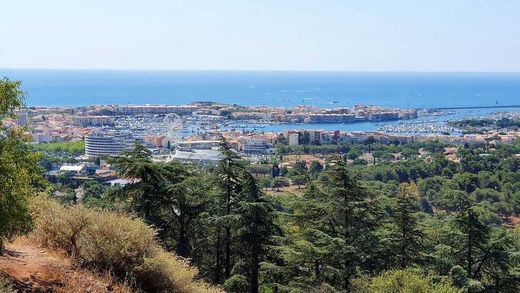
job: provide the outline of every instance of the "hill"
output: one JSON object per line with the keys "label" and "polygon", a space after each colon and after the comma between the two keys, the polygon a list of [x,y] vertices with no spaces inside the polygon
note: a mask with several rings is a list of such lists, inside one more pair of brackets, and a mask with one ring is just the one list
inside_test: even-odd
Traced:
{"label": "hill", "polygon": [[0,257],[0,270],[15,290],[27,292],[124,292],[135,292],[130,287],[119,284],[114,280],[108,276],[94,273],[88,270],[82,269],[75,265],[71,259],[62,254],[55,251],[43,248],[27,238],[21,237],[6,245],[6,254]]}

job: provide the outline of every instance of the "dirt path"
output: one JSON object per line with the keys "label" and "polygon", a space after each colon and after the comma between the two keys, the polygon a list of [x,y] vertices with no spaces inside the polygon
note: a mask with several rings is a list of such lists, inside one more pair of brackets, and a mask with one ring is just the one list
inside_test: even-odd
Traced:
{"label": "dirt path", "polygon": [[120,286],[113,288],[112,283],[108,277],[101,278],[90,272],[85,270],[75,268],[68,258],[39,247],[33,244],[25,238],[20,238],[12,243],[6,244],[6,252],[4,256],[0,256],[0,272],[7,275],[16,289],[20,292],[129,292],[127,288]]}

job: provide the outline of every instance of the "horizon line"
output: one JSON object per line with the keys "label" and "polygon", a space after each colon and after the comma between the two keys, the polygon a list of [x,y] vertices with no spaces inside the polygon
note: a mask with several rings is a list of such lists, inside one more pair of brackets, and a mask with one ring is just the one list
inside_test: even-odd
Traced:
{"label": "horizon line", "polygon": [[140,68],[136,69],[122,68],[61,68],[34,68],[30,67],[24,68],[6,68],[0,67],[0,70],[19,71],[27,70],[28,71],[96,71],[119,72],[198,72],[253,72],[276,73],[369,73],[385,73],[408,74],[425,74],[429,73],[440,74],[520,74],[520,71],[466,71],[462,70],[458,71],[450,71],[434,70],[430,71],[416,70],[339,70],[323,70],[319,69],[313,70],[302,70],[280,69],[146,69]]}

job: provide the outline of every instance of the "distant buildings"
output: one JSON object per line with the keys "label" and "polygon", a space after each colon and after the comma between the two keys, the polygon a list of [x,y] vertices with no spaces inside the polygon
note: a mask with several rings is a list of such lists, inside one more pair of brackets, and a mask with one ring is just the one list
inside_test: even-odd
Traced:
{"label": "distant buildings", "polygon": [[85,127],[96,127],[113,126],[114,122],[110,116],[74,116],[73,119],[73,123],[80,126]]}
{"label": "distant buildings", "polygon": [[310,114],[306,120],[305,121],[305,122],[310,123],[351,123],[356,121],[355,115],[353,114]]}
{"label": "distant buildings", "polygon": [[215,148],[220,146],[220,141],[214,140],[195,140],[191,141],[185,141],[177,142],[176,145],[178,149],[183,150],[189,151],[198,149],[199,150],[210,149]]}
{"label": "distant buildings", "polygon": [[288,144],[292,146],[294,145],[298,145],[299,144],[299,140],[300,132],[298,131],[288,131],[286,136],[288,140]]}
{"label": "distant buildings", "polygon": [[168,114],[173,113],[181,115],[190,115],[195,111],[199,109],[199,107],[194,105],[182,105],[178,106],[160,105],[154,106],[156,105],[131,105],[129,106],[116,106],[113,110],[116,115],[125,115],[148,114]]}
{"label": "distant buildings", "polygon": [[273,140],[269,138],[259,135],[257,136],[250,136],[252,137],[245,136],[239,137],[237,146],[238,150],[244,153],[251,154],[262,154],[271,153],[273,145]]}
{"label": "distant buildings", "polygon": [[335,131],[313,130],[287,130],[280,134],[288,141],[288,145],[292,146],[306,144],[316,144],[339,143],[363,143],[368,137],[372,136],[382,143],[387,144],[398,141],[400,143],[406,143],[413,142],[416,138],[415,136],[406,134],[389,134],[377,132],[367,133],[369,132],[351,132]]}
{"label": "distant buildings", "polygon": [[28,112],[24,110],[21,110],[16,113],[17,114],[16,125],[21,126],[25,126],[28,122]]}
{"label": "distant buildings", "polygon": [[177,142],[176,145],[177,148],[173,154],[166,157],[162,159],[167,161],[171,160],[175,160],[188,163],[195,163],[203,165],[216,165],[222,157],[221,151],[219,149],[220,142],[212,140],[200,140],[196,141],[185,141]]}

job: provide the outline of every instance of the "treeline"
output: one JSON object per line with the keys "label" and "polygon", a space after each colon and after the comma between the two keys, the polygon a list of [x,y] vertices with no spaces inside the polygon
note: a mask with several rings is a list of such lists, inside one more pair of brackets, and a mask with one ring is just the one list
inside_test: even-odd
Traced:
{"label": "treeline", "polygon": [[302,154],[321,155],[344,154],[350,157],[352,153],[352,159],[357,158],[361,153],[368,152],[379,151],[385,153],[389,153],[393,154],[402,153],[407,157],[417,154],[418,150],[423,149],[433,152],[444,149],[445,144],[437,141],[419,142],[415,142],[403,144],[396,140],[389,143],[383,143],[371,136],[365,140],[360,142],[348,142],[332,143],[320,145],[289,145],[280,143],[276,145],[277,154],[281,155]]}
{"label": "treeline", "polygon": [[478,132],[484,128],[506,129],[513,128],[517,129],[520,128],[520,119],[513,119],[505,117],[500,119],[489,119],[485,118],[481,119],[466,119],[458,121],[450,122],[450,124],[456,127],[464,129],[467,132]]}
{"label": "treeline", "polygon": [[47,153],[67,153],[75,155],[82,155],[85,149],[85,145],[83,141],[78,141],[74,142],[57,142],[39,143],[34,145],[36,150]]}

